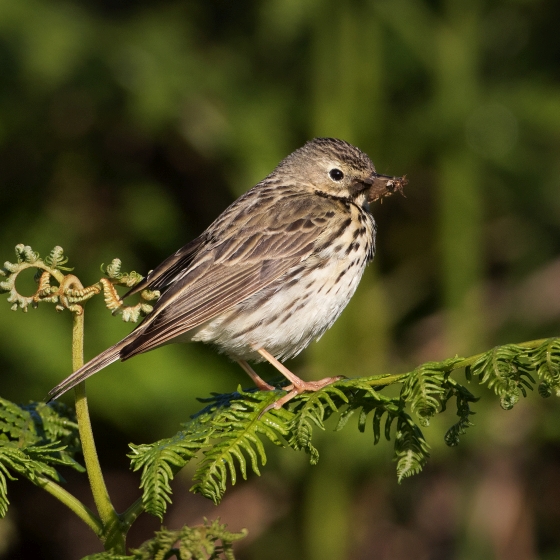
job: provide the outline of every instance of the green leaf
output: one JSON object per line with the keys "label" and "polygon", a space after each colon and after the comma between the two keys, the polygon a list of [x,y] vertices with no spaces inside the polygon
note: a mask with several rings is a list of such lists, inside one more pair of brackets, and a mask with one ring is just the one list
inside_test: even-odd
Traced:
{"label": "green leaf", "polygon": [[75,461],[74,456],[79,449],[77,426],[73,418],[68,418],[68,409],[60,403],[32,403],[21,407],[0,397],[0,516],[5,516],[8,507],[7,488],[7,479],[15,480],[14,474],[22,475],[35,484],[41,486],[45,476],[58,482],[64,481],[55,467],[67,466],[83,472],[83,467]]}
{"label": "green leaf", "polygon": [[553,338],[546,341],[529,356],[533,361],[538,376],[541,381],[539,388],[539,394],[545,398],[554,394],[560,397],[560,339]]}
{"label": "green leaf", "polygon": [[278,399],[278,393],[274,391],[258,392],[245,392],[239,389],[237,398],[229,399],[229,408],[220,406],[209,420],[212,426],[212,445],[203,451],[204,457],[194,476],[195,484],[191,490],[200,493],[218,503],[225,492],[228,476],[232,484],[236,484],[238,467],[243,479],[247,479],[247,458],[252,471],[260,476],[259,460],[263,466],[266,462],[266,455],[260,436],[264,436],[273,443],[280,446],[284,445],[284,438],[288,433],[288,422],[292,417],[292,413],[285,409],[271,410],[263,414],[266,409]]}
{"label": "green leaf", "polygon": [[445,379],[455,364],[459,362],[460,358],[454,358],[441,362],[429,362],[422,365],[411,372],[405,379],[401,393],[401,398],[410,403],[411,411],[416,414],[420,422],[424,426],[428,426],[430,418],[441,411],[442,407],[442,400],[446,391],[444,387]]}
{"label": "green leaf", "polygon": [[446,401],[453,397],[456,398],[458,422],[449,428],[444,437],[445,442],[449,446],[455,446],[459,444],[459,436],[464,435],[468,427],[473,425],[470,421],[470,416],[475,414],[470,408],[470,403],[476,402],[480,399],[473,396],[468,389],[449,378],[447,382],[449,390]]}
{"label": "green leaf", "polygon": [[397,463],[397,476],[399,483],[405,478],[411,476],[420,472],[427,461],[429,457],[429,447],[420,429],[406,412],[402,411],[399,415],[397,421],[397,429],[395,437],[395,456]]}
{"label": "green leaf", "polygon": [[175,558],[179,560],[187,559],[194,560],[235,560],[232,544],[246,537],[247,533],[245,529],[236,533],[228,531],[226,525],[220,523],[218,519],[211,522],[205,519],[204,524],[193,527],[185,526],[178,530],[163,529],[156,532],[154,537],[144,543],[137,549],[131,550],[131,555],[126,556],[109,552],[99,553],[87,556],[82,560],[161,560]]}
{"label": "green leaf", "polygon": [[324,430],[324,421],[333,413],[338,412],[338,407],[334,402],[333,397],[340,402],[347,403],[348,399],[342,391],[334,385],[330,385],[318,391],[311,393],[302,394],[298,400],[294,403],[292,411],[294,414],[289,426],[289,434],[288,443],[294,450],[303,450],[310,455],[310,460],[311,464],[316,464],[319,459],[319,455],[318,451],[312,444],[312,437],[314,426]]}
{"label": "green leaf", "polygon": [[529,359],[527,350],[521,346],[512,344],[496,347],[485,353],[472,364],[471,371],[473,377],[477,377],[481,384],[487,383],[489,388],[493,390],[499,396],[502,408],[509,410],[518,402],[520,395],[526,396],[526,388],[532,389],[535,381],[530,372],[535,368]]}
{"label": "green leaf", "polygon": [[213,426],[210,422],[203,423],[199,418],[185,424],[185,429],[179,432],[171,438],[165,439],[152,444],[135,445],[129,444],[132,451],[129,455],[133,472],[142,469],[140,488],[143,490],[142,499],[146,511],[158,517],[162,520],[172,493],[170,482],[178,471],[203,448],[207,446],[209,439],[213,432]]}

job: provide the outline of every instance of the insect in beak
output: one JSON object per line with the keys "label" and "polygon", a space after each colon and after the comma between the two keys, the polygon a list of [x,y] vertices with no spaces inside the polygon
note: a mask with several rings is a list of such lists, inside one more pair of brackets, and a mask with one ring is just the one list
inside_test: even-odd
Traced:
{"label": "insect in beak", "polygon": [[408,184],[408,181],[406,175],[401,177],[393,177],[381,174],[375,174],[365,181],[366,184],[371,184],[369,190],[367,199],[369,203],[379,200],[396,192],[400,192],[404,196],[403,188]]}

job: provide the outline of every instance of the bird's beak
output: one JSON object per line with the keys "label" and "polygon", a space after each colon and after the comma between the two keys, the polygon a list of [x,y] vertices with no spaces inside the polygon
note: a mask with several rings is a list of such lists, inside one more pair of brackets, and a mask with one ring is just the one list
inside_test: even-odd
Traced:
{"label": "bird's beak", "polygon": [[373,175],[364,181],[365,184],[370,185],[367,199],[369,203],[376,201],[399,191],[404,196],[403,188],[409,183],[405,176],[399,177],[393,177],[381,174],[375,173]]}

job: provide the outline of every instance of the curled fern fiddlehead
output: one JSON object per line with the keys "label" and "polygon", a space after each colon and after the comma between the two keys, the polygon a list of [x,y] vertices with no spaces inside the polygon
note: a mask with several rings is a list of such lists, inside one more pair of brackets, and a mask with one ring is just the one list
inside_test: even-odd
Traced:
{"label": "curled fern fiddlehead", "polygon": [[[152,311],[152,306],[147,302],[158,298],[160,294],[156,291],[144,290],[141,294],[142,301],[135,305],[125,307],[114,286],[134,287],[143,277],[134,271],[129,273],[121,272],[121,260],[115,259],[102,271],[108,276],[85,288],[73,274],[65,274],[73,269],[64,266],[68,261],[61,247],[55,247],[45,259],[41,259],[39,253],[33,251],[31,247],[20,244],[15,247],[17,262],[6,262],[0,272],[0,292],[9,293],[8,302],[12,303],[12,310],[22,309],[26,313],[29,307],[36,307],[40,303],[55,303],[57,311],[69,310],[80,315],[83,303],[94,296],[103,292],[106,305],[109,309],[120,314],[123,320],[135,322]],[[19,293],[16,287],[16,283],[19,273],[29,268],[37,269],[35,279],[38,285],[36,292],[29,296]]]}
{"label": "curled fern fiddlehead", "polygon": [[482,355],[471,367],[471,376],[478,377],[481,384],[487,383],[489,388],[493,390],[500,398],[500,404],[505,410],[509,410],[518,402],[520,395],[526,396],[526,389],[532,390],[535,381],[530,372],[534,368],[527,358],[527,350],[517,345],[512,344],[496,347]]}
{"label": "curled fern fiddlehead", "polygon": [[541,381],[538,388],[540,396],[547,398],[553,394],[560,397],[560,340],[556,338],[552,338],[547,340],[532,353],[531,358],[536,364],[537,375]]}

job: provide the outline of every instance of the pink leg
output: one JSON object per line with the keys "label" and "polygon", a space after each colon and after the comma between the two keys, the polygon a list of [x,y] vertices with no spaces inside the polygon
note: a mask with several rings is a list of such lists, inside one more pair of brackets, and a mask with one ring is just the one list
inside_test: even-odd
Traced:
{"label": "pink leg", "polygon": [[275,387],[272,386],[264,381],[251,367],[246,361],[242,360],[238,360],[237,362],[243,369],[251,378],[259,389],[260,390],[275,390]]}
{"label": "pink leg", "polygon": [[284,396],[268,408],[279,409],[290,400],[297,395],[307,391],[312,392],[319,390],[330,384],[342,379],[345,376],[338,376],[325,378],[317,381],[306,382],[298,377],[289,370],[279,361],[267,351],[262,348],[256,351],[260,354],[289,380],[293,384],[284,388],[289,392]]}

